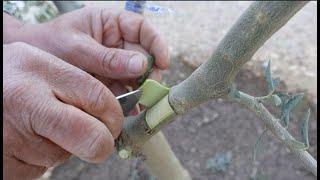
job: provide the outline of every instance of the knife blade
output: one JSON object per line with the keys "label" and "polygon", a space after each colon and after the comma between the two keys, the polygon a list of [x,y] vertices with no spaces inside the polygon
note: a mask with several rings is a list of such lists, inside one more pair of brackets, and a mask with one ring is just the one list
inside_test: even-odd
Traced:
{"label": "knife blade", "polygon": [[116,97],[116,98],[119,102],[122,108],[124,115],[127,116],[127,115],[135,106],[138,102],[140,98],[141,94],[141,90],[139,89],[137,89],[137,90],[129,92],[130,93],[123,94],[119,96]]}

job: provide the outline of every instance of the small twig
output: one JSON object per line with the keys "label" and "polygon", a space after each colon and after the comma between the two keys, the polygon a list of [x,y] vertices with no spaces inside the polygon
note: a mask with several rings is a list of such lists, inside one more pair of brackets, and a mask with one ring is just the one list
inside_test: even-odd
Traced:
{"label": "small twig", "polygon": [[255,99],[259,101],[264,102],[267,100],[273,95],[274,91],[274,90],[270,92],[267,94],[267,95],[259,97],[254,97]]}
{"label": "small twig", "polygon": [[274,117],[265,107],[261,102],[254,97],[249,95],[242,92],[240,92],[236,95],[233,95],[234,91],[230,91],[229,95],[229,99],[233,101],[237,102],[245,106],[252,111],[256,113],[256,115],[260,117],[266,125],[266,126],[280,141],[283,144],[288,148],[305,164],[306,168],[310,171],[316,176],[317,176],[317,161],[305,150],[299,150],[295,149],[292,145],[292,141],[296,139],[280,124],[280,120]]}

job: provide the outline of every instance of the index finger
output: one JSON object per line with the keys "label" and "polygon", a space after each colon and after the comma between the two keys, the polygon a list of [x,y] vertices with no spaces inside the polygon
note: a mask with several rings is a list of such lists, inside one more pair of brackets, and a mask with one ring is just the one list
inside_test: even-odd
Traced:
{"label": "index finger", "polygon": [[119,14],[119,26],[122,36],[124,40],[133,43],[140,43],[144,49],[146,49],[150,54],[154,56],[156,60],[155,63],[156,66],[161,69],[167,69],[170,63],[168,46],[164,39],[149,22],[140,15],[132,12],[124,11]]}

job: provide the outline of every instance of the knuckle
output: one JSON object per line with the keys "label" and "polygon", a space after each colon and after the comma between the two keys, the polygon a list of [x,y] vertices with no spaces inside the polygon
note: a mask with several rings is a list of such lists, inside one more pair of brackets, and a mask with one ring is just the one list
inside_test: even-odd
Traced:
{"label": "knuckle", "polygon": [[110,129],[110,130],[115,140],[120,134],[122,129],[121,126],[122,128],[122,123],[118,123],[114,126],[112,127],[114,128]]}
{"label": "knuckle", "polygon": [[70,46],[73,50],[74,51],[80,51],[84,49],[85,47],[83,43],[83,37],[81,36],[72,36],[71,39],[72,41],[69,42],[71,43]]}
{"label": "knuckle", "polygon": [[99,131],[94,132],[92,136],[88,139],[90,139],[90,142],[87,147],[85,152],[82,157],[83,157],[89,161],[94,162],[100,162],[106,159],[112,152],[114,146],[114,142],[112,138],[108,135],[105,129],[104,128]]}
{"label": "knuckle", "polygon": [[90,90],[88,96],[88,101],[87,103],[89,107],[90,111],[94,112],[98,114],[102,114],[105,110],[106,112],[106,107],[107,103],[108,95],[106,88],[100,83],[96,81]]}
{"label": "knuckle", "polygon": [[32,123],[36,120],[38,119],[39,113],[39,109],[32,107],[36,107],[36,103],[38,103],[38,102],[35,98],[32,91],[30,91],[30,85],[29,87],[23,83],[19,82],[10,82],[4,86],[4,96],[3,100],[4,104],[4,108],[5,112],[9,114],[13,117],[14,117],[16,123],[14,125],[17,127],[21,128],[20,130],[29,132],[33,132]]}
{"label": "knuckle", "polygon": [[[30,116],[31,121],[34,132],[38,134],[46,137],[50,137],[52,133],[55,133],[61,123],[67,119],[67,113],[58,107],[56,106],[51,105],[44,101],[43,102],[38,104],[38,107],[33,108],[33,110]],[[52,111],[56,111],[53,114]]]}
{"label": "knuckle", "polygon": [[103,69],[103,71],[107,72],[114,71],[115,69],[115,68],[114,64],[117,63],[118,59],[116,55],[116,51],[115,51],[111,49],[110,50],[102,52],[100,56],[101,62],[101,66]]}
{"label": "knuckle", "polygon": [[39,177],[43,175],[47,170],[47,168],[42,166],[40,167],[36,167],[34,175],[35,177]]}
{"label": "knuckle", "polygon": [[65,86],[65,84],[69,85],[67,86],[73,89],[74,88],[79,88],[79,84],[80,86],[81,84],[75,82],[78,82],[74,80],[77,80],[81,82],[86,82],[88,78],[88,75],[87,75],[79,69],[73,68],[68,65],[64,66],[60,66],[60,67],[55,69],[51,72],[51,76],[54,82],[57,86]]}
{"label": "knuckle", "polygon": [[55,157],[51,158],[48,163],[47,166],[47,167],[51,167],[59,165],[66,161],[70,156],[70,153],[66,151],[61,149],[62,150],[58,150],[55,154]]}
{"label": "knuckle", "polygon": [[122,129],[123,121],[123,115],[122,111],[116,111],[115,109],[114,113],[114,117],[112,121],[110,122],[111,124],[109,130],[110,128],[111,133],[114,138],[114,139],[118,137]]}
{"label": "knuckle", "polygon": [[27,177],[20,177],[23,179],[33,179],[38,178],[44,174],[47,170],[47,168],[43,166],[32,166],[29,170],[27,175],[25,176]]}
{"label": "knuckle", "polygon": [[[22,100],[21,99],[28,90],[27,86],[19,81],[7,81],[7,83],[5,83],[3,88],[4,98],[5,105],[8,105],[12,103],[16,103],[16,101]],[[11,104],[13,105],[15,104]]]}
{"label": "knuckle", "polygon": [[12,53],[11,56],[12,59],[17,59],[14,61],[19,62],[19,67],[22,69],[28,70],[33,69],[44,62],[43,59],[46,59],[47,57],[44,52],[36,47],[30,45],[23,42],[15,42],[18,44],[13,44],[13,48],[15,53]]}

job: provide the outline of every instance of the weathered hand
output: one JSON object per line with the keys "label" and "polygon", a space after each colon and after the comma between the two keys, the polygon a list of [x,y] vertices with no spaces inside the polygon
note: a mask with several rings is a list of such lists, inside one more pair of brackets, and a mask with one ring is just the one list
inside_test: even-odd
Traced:
{"label": "weathered hand", "polygon": [[123,91],[123,84],[134,84],[136,78],[140,76],[146,71],[147,63],[145,55],[150,54],[154,56],[156,60],[154,70],[150,77],[159,80],[161,79],[160,69],[166,69],[169,65],[169,57],[168,48],[164,40],[148,22],[140,15],[126,11],[119,11],[98,7],[87,7],[65,14],[49,22],[37,25],[27,24],[20,28],[15,37],[16,40],[23,41],[45,50],[58,57],[94,75],[108,86],[115,94],[119,94],[119,91]]}
{"label": "weathered hand", "polygon": [[72,154],[88,162],[99,162],[105,159],[113,151],[114,145],[114,139],[119,135],[122,126],[123,116],[120,105],[108,88],[99,81],[87,73],[62,60],[39,49],[23,43],[19,42],[6,45],[3,45],[4,54],[3,61],[4,68],[3,105],[3,123],[4,127],[3,138],[4,142],[3,151],[5,179],[29,179],[37,177],[44,173],[47,168],[63,162]]}

